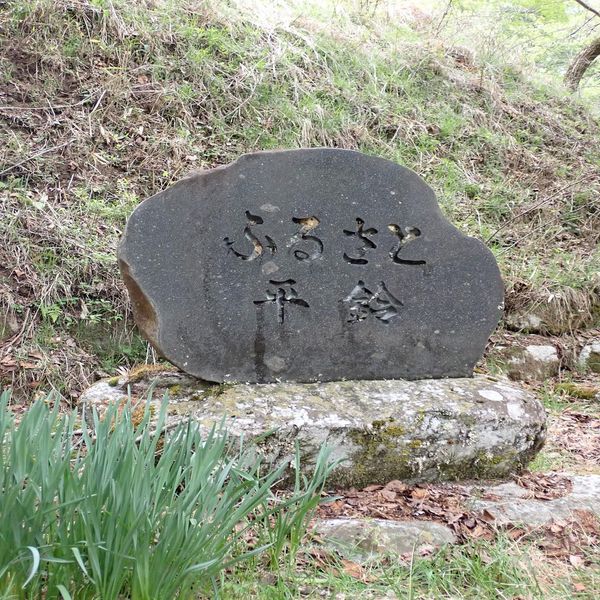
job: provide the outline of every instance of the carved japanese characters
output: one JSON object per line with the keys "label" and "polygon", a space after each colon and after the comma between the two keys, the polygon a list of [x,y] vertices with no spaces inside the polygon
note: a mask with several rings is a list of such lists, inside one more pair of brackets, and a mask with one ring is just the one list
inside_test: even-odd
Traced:
{"label": "carved japanese characters", "polygon": [[493,255],[477,240],[464,236],[442,216],[432,191],[414,172],[385,160],[345,150],[319,149],[249,154],[226,167],[199,173],[144,201],[131,216],[119,252],[120,264],[130,293],[137,325],[163,356],[187,372],[212,381],[266,382],[280,380],[313,381],[319,380],[448,377],[469,376],[502,312],[503,287]]}

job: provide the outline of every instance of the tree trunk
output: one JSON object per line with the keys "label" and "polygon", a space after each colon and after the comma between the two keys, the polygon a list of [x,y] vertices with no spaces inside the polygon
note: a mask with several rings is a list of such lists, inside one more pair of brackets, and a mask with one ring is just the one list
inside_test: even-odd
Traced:
{"label": "tree trunk", "polygon": [[565,83],[572,91],[576,91],[584,74],[593,61],[600,55],[600,37],[592,41],[592,43],[581,51],[572,62],[567,70],[564,79]]}

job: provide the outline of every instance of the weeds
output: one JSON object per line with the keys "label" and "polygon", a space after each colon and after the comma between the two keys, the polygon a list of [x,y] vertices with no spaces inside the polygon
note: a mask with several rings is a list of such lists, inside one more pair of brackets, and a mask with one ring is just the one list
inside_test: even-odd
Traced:
{"label": "weeds", "polygon": [[[0,404],[0,588],[6,598],[63,598],[116,600],[125,596],[136,600],[194,598],[202,590],[217,590],[218,573],[267,550],[274,565],[289,547],[292,558],[329,471],[327,450],[320,454],[313,478],[297,485],[287,500],[275,503],[271,488],[281,479],[283,468],[267,474],[261,473],[261,463],[235,447],[224,430],[215,427],[204,437],[193,424],[182,425],[166,440],[156,432],[161,430],[164,414],[160,418],[156,429],[149,428],[149,410],[137,427],[132,421],[132,410],[111,411],[101,420],[95,415],[93,433],[79,427],[76,413],[61,414],[52,397],[34,403],[18,424],[8,409],[9,394],[3,393]],[[296,454],[295,466],[298,470],[300,457]]]}
{"label": "weeds", "polygon": [[[462,546],[446,547],[427,557],[413,556],[400,562],[394,555],[351,569],[345,569],[344,561],[334,562],[327,570],[311,564],[301,572],[282,577],[276,582],[266,583],[259,580],[254,572],[241,564],[235,571],[235,576],[224,584],[224,594],[229,598],[249,597],[259,600],[286,600],[301,597],[311,599],[324,598],[389,598],[401,600],[440,599],[444,598],[463,599],[529,598],[534,599],[579,597],[583,600],[593,600],[598,588],[597,559],[593,558],[590,568],[570,571],[566,566],[555,561],[551,562],[533,547],[517,544],[505,535],[499,535],[494,542],[472,541]],[[575,583],[582,591],[574,596]]]}
{"label": "weeds", "polygon": [[321,501],[321,495],[323,487],[331,468],[328,462],[329,451],[325,448],[321,449],[316,459],[316,468],[310,480],[301,474],[300,452],[297,443],[294,460],[295,483],[292,496],[283,500],[279,505],[280,510],[273,516],[267,506],[263,506],[264,530],[268,533],[270,564],[272,570],[278,570],[283,555],[287,554],[287,565],[296,565],[296,556],[306,532],[306,526]]}

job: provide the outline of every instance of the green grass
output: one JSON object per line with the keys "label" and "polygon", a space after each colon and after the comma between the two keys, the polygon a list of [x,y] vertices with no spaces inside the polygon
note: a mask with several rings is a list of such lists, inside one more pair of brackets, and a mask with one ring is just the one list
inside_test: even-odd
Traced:
{"label": "green grass", "polygon": [[[428,558],[414,557],[399,561],[397,557],[390,556],[365,565],[357,572],[356,567],[346,573],[343,563],[334,561],[329,565],[318,569],[310,559],[303,569],[281,574],[274,580],[264,572],[256,576],[259,565],[245,564],[236,569],[233,577],[223,584],[223,597],[230,599],[245,597],[260,600],[291,600],[297,598],[391,598],[400,600],[445,599],[472,599],[523,598],[545,600],[576,597],[587,600],[595,599],[600,584],[597,555],[591,553],[591,564],[586,568],[569,570],[562,567],[560,576],[555,572],[558,565],[545,562],[543,555],[526,544],[517,544],[501,534],[494,542],[474,541],[461,546],[443,548]],[[575,594],[574,583],[584,584],[584,591]]]}
{"label": "green grass", "polygon": [[[282,499],[271,491],[281,478],[284,466],[275,472],[262,473],[261,465],[245,447],[238,448],[223,429],[214,429],[202,436],[194,424],[183,425],[169,433],[168,439],[155,433],[162,430],[164,414],[159,418],[156,431],[150,427],[150,411],[140,408],[111,409],[101,420],[94,414],[92,434],[79,428],[81,421],[76,413],[61,415],[52,397],[34,403],[17,424],[8,409],[9,393],[2,393],[0,403],[0,599],[87,599],[116,600],[126,597],[136,600],[197,598],[198,593],[217,594],[222,571],[267,551],[274,566],[296,555],[308,521],[320,500],[321,491],[330,467],[326,448],[320,453],[312,479],[298,478],[293,492]],[[299,473],[301,458],[297,455],[294,466]]]}

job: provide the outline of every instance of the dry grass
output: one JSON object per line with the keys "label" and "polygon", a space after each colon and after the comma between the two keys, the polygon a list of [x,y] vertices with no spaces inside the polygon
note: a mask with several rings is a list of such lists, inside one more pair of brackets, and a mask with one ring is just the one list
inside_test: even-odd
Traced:
{"label": "dry grass", "polygon": [[98,373],[145,360],[150,355],[133,330],[126,294],[116,268],[115,251],[126,217],[141,199],[160,190],[193,169],[221,165],[248,151],[281,147],[329,146],[358,149],[396,160],[420,172],[436,190],[446,214],[462,229],[487,241],[498,257],[507,285],[507,308],[512,315],[537,310],[554,333],[590,326],[599,314],[600,181],[598,176],[600,127],[582,107],[550,90],[532,86],[516,71],[483,65],[427,36],[427,23],[419,24],[420,32],[351,10],[324,19],[309,13],[259,21],[263,4],[245,14],[216,2],[134,2],[130,0],[8,0],[0,17],[0,134],[4,143],[0,147],[0,318],[8,312],[12,328],[0,352],[0,379],[28,395],[50,385],[73,397]]}

